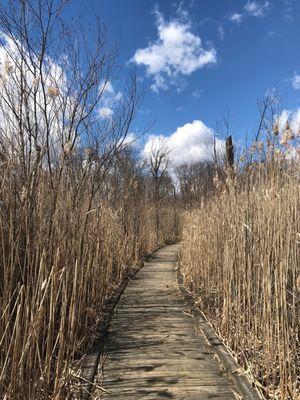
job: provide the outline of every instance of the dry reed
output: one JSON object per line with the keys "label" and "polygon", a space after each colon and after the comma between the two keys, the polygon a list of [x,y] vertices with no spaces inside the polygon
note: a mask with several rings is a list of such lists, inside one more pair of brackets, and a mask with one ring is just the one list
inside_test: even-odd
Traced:
{"label": "dry reed", "polygon": [[200,307],[226,342],[234,351],[239,361],[252,375],[265,396],[278,399],[299,399],[300,351],[299,343],[300,253],[300,213],[299,159],[286,159],[278,152],[278,159],[254,164],[233,177],[229,173],[226,184],[219,182],[218,193],[216,197],[187,212],[184,219],[182,256],[181,260],[187,285],[194,293]]}
{"label": "dry reed", "polygon": [[[155,209],[141,193],[141,187],[128,185],[125,193],[121,188],[111,186],[108,196],[96,194],[90,204],[90,181],[86,178],[79,188],[70,183],[70,174],[64,173],[59,177],[53,172],[52,180],[55,184],[55,192],[51,191],[49,176],[43,169],[39,169],[33,192],[19,185],[19,175],[15,173],[19,160],[11,160],[1,165],[0,196],[1,200],[0,229],[1,252],[0,257],[0,308],[1,312],[0,339],[0,397],[8,399],[56,399],[67,398],[68,386],[72,378],[71,370],[74,360],[79,359],[90,344],[93,331],[103,308],[104,300],[113,292],[129,269],[157,246],[156,217]],[[161,208],[160,218],[162,228],[158,236],[162,242],[175,240],[174,217],[171,208]],[[119,192],[120,202],[112,201],[112,192]]]}

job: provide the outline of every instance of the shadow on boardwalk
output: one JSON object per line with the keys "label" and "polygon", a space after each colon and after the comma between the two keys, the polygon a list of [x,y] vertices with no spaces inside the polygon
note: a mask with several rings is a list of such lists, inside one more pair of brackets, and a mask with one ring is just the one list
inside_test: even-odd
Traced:
{"label": "shadow on boardwalk", "polygon": [[97,399],[149,399],[188,399],[192,400],[211,399],[234,399],[237,392],[221,369],[217,357],[211,352],[212,348],[198,329],[196,322],[178,288],[176,277],[176,259],[180,245],[171,245],[158,250],[127,286],[116,308],[111,321],[111,326],[100,362],[98,374],[96,378],[98,384],[95,389],[92,398]]}

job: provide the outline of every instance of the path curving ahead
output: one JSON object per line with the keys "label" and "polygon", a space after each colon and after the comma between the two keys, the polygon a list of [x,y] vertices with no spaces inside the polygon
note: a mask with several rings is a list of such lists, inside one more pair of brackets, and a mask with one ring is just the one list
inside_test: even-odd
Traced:
{"label": "path curving ahead", "polygon": [[222,372],[218,360],[211,351],[211,347],[197,328],[196,320],[190,315],[188,307],[178,288],[176,277],[176,259],[180,245],[170,245],[157,251],[153,256],[129,283],[122,296],[113,315],[104,356],[101,357],[101,371],[96,378],[102,387],[92,398],[99,399],[137,400],[142,399],[152,400],[165,399],[188,400],[215,399],[227,400],[235,398],[230,382]]}

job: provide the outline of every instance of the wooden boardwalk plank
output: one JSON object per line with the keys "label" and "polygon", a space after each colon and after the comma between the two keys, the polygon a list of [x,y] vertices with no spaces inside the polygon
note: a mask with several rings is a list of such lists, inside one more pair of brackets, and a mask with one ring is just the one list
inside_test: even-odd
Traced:
{"label": "wooden boardwalk plank", "polygon": [[193,400],[216,399],[231,400],[235,398],[231,384],[221,370],[218,361],[213,355],[207,342],[198,329],[194,318],[190,315],[189,310],[178,288],[176,277],[176,259],[179,247],[175,244],[159,250],[128,285],[120,300],[112,318],[110,331],[108,337],[105,354],[102,354],[97,380],[101,388],[93,392],[93,399],[129,399],[133,400],[144,399],[150,400],[167,399],[181,400],[186,399]]}

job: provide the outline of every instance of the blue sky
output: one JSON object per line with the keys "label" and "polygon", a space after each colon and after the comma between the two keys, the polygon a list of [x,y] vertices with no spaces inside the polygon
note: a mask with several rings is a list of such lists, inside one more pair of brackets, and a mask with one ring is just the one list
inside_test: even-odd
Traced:
{"label": "blue sky", "polygon": [[[231,131],[236,139],[242,141],[253,133],[257,125],[258,115],[256,101],[262,98],[267,90],[276,89],[282,98],[283,107],[289,110],[297,110],[300,106],[300,0],[282,0],[256,1],[236,0],[227,1],[215,0],[160,1],[148,0],[87,0],[87,4],[97,12],[108,29],[110,41],[116,41],[119,52],[118,63],[126,68],[130,66],[134,67],[145,94],[139,114],[132,129],[137,132],[150,122],[156,120],[148,134],[169,136],[179,128],[195,120],[201,121],[208,127],[214,128],[217,121],[229,113]],[[87,18],[90,8],[86,7]]]}

